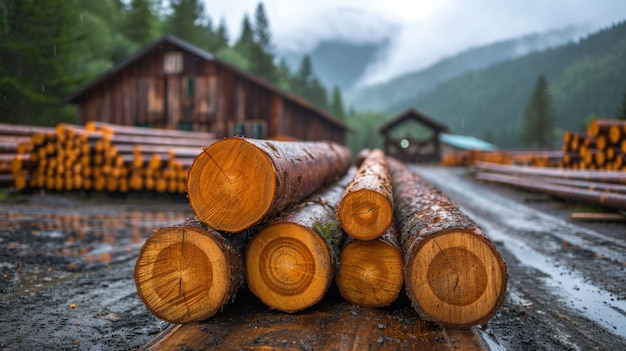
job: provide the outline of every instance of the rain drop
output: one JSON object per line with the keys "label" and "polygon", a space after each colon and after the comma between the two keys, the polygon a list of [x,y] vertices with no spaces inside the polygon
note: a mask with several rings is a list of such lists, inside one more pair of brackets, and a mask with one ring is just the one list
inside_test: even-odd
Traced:
{"label": "rain drop", "polygon": [[41,83],[41,88],[42,92],[45,92],[45,86],[42,84]]}

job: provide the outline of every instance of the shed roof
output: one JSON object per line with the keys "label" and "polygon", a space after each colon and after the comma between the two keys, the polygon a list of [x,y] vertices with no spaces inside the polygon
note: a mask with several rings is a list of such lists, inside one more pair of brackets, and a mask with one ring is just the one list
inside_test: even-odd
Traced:
{"label": "shed roof", "polygon": [[418,122],[435,131],[442,132],[448,132],[448,127],[423,113],[415,109],[410,109],[389,121],[379,128],[379,132],[382,134],[385,134],[395,127],[401,124],[407,120],[412,119]]}
{"label": "shed roof", "polygon": [[498,149],[496,145],[490,143],[475,137],[471,136],[457,135],[444,133],[439,136],[441,142],[448,145],[452,146],[458,149],[465,150],[493,150]]}
{"label": "shed roof", "polygon": [[95,79],[84,85],[75,92],[64,99],[64,103],[80,103],[88,94],[93,89],[102,83],[108,80],[133,63],[139,60],[148,53],[167,43],[171,44],[202,59],[213,62],[218,65],[226,68],[230,70],[235,74],[280,96],[296,104],[313,111],[329,122],[347,131],[348,127],[341,121],[305,100],[297,96],[284,91],[258,77],[243,71],[228,63],[220,60],[211,54],[172,35],[167,35],[147,46],[118,64]]}

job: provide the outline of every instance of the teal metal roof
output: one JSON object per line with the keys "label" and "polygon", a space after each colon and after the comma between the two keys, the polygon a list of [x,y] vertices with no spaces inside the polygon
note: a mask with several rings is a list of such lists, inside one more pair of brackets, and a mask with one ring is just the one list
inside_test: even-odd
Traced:
{"label": "teal metal roof", "polygon": [[482,140],[475,137],[442,133],[440,136],[440,142],[462,150],[496,150],[498,147],[495,145]]}

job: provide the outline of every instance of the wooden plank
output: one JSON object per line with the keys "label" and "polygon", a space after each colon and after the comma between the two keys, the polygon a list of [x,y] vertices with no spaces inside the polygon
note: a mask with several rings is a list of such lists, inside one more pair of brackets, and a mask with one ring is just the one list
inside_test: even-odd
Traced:
{"label": "wooden plank", "polygon": [[315,309],[295,314],[285,314],[272,311],[258,302],[247,292],[242,292],[235,303],[227,306],[223,312],[202,323],[184,325],[160,339],[150,343],[144,350],[177,350],[186,349],[209,350],[271,350],[275,349],[290,350],[466,350],[486,350],[475,329],[459,330],[451,330],[443,329],[434,324],[420,320],[406,298],[389,308],[381,309],[356,306],[340,299],[335,291],[327,296]]}

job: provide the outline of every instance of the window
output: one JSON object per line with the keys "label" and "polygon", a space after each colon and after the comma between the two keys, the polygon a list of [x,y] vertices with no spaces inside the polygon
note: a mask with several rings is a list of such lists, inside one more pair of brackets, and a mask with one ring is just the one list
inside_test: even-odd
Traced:
{"label": "window", "polygon": [[178,124],[178,128],[179,130],[188,131],[193,131],[193,123],[184,123],[182,122]]}
{"label": "window", "polygon": [[183,56],[181,52],[167,52],[164,57],[164,72],[169,74],[178,73],[182,72],[183,66]]}
{"label": "window", "polygon": [[239,136],[243,136],[248,138],[261,139],[267,139],[266,122],[262,121],[245,121],[247,122],[238,123],[234,125],[233,131],[233,135]]}
{"label": "window", "polygon": [[186,93],[188,97],[190,97],[194,95],[195,82],[193,77],[189,77],[187,78]]}

